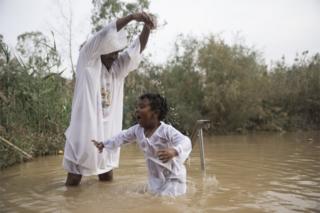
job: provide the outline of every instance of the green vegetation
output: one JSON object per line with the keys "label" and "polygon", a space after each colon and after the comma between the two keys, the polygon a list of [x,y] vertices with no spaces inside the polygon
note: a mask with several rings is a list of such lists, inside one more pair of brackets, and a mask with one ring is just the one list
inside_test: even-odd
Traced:
{"label": "green vegetation", "polygon": [[[0,66],[0,135],[34,156],[52,154],[63,148],[64,140],[63,133],[68,123],[70,112],[72,93],[72,88],[71,81],[62,78],[58,72],[60,64],[60,59],[54,44],[51,45],[49,41],[40,33],[27,33],[20,36],[19,35],[17,49],[19,53],[24,59],[13,56],[1,39]],[[13,164],[17,161],[21,160],[20,154],[0,142],[0,168]]]}
{"label": "green vegetation", "polygon": [[[315,129],[320,129],[320,54],[309,56],[307,50],[298,56],[292,65],[287,65],[284,58],[280,60],[271,67],[266,66],[263,59],[257,51],[244,45],[239,44],[229,45],[214,36],[210,35],[203,39],[181,37],[177,39],[173,55],[164,65],[155,65],[146,58],[141,65],[138,71],[133,72],[127,77],[125,87],[124,120],[124,127],[129,127],[135,122],[133,114],[137,97],[145,92],[159,92],[167,98],[170,105],[170,111],[167,121],[182,131],[188,133],[197,119],[210,119],[212,123],[209,133],[224,134],[237,132],[244,133],[250,131],[287,131]],[[0,36],[0,135],[35,156],[55,153],[63,147],[65,140],[63,134],[68,125],[71,107],[73,87],[73,80],[68,80],[61,77],[60,57],[54,43],[39,32],[21,34],[18,38],[17,50],[19,57],[15,56],[7,47]],[[149,2],[140,0],[135,3],[126,4],[114,0],[108,2],[101,7],[99,11],[94,12],[92,17],[93,31],[97,31],[104,20],[109,20],[113,17],[131,12],[139,8],[148,8]],[[21,160],[21,156],[10,148],[0,142],[0,169]],[[131,30],[132,35],[137,33]]]}
{"label": "green vegetation", "polygon": [[309,56],[307,51],[298,56],[293,65],[287,66],[283,58],[272,67],[268,69],[257,52],[243,45],[236,44],[231,46],[213,36],[209,36],[201,41],[191,38],[179,38],[176,44],[177,48],[173,58],[162,66],[155,66],[147,62],[141,67],[140,71],[129,75],[126,84],[125,126],[129,126],[132,122],[131,115],[134,105],[135,97],[144,92],[149,91],[159,92],[167,98],[171,106],[171,112],[168,117],[169,122],[184,132],[188,132],[197,119],[208,119],[213,122],[209,133],[228,133],[237,132],[244,133],[250,131],[285,131],[316,129],[320,128],[320,55]]}

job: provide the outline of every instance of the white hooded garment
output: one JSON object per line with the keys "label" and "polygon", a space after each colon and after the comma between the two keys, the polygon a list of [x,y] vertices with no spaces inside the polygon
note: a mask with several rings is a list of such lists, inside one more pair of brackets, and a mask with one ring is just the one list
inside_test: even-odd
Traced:
{"label": "white hooded garment", "polygon": [[[184,165],[185,160],[188,158],[192,148],[190,139],[171,126],[162,122],[161,124],[149,139],[144,135],[144,128],[138,124],[128,129],[123,131],[109,140],[104,141],[105,148],[103,152],[116,149],[123,144],[137,141],[141,150],[143,151],[147,166],[149,179],[148,184],[150,192],[158,195],[177,196],[186,193],[186,169]],[[160,149],[164,149],[166,148],[173,148],[177,151],[178,155],[166,163],[164,163],[158,159],[157,152]]]}
{"label": "white hooded garment", "polygon": [[[138,67],[141,59],[139,37],[134,41],[129,48],[122,52],[114,62],[108,71],[102,63],[100,56],[106,54],[123,49],[127,44],[127,37],[123,29],[117,32],[115,20],[97,33],[90,39],[86,43],[81,49],[79,55],[76,71],[76,81],[72,105],[71,120],[68,128],[65,133],[66,140],[63,165],[68,172],[87,176],[105,173],[118,166],[119,162],[120,149],[111,150],[99,155],[91,140],[103,141],[121,131],[122,127],[123,95],[124,80],[128,73]],[[101,94],[102,87],[108,92],[108,105],[103,107]]]}

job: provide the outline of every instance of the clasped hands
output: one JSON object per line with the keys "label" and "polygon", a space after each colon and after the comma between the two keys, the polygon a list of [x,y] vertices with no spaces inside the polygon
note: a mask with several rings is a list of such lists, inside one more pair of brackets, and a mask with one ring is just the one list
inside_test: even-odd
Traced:
{"label": "clasped hands", "polygon": [[156,22],[155,17],[151,14],[149,14],[145,12],[137,12],[132,14],[131,15],[132,19],[138,22],[144,22],[149,29],[151,30],[156,28]]}

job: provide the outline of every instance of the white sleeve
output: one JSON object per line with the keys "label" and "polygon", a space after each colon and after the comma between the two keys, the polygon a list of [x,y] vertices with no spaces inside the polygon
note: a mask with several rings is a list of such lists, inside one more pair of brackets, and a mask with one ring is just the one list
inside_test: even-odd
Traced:
{"label": "white sleeve", "polygon": [[90,58],[97,58],[101,56],[99,55],[107,54],[116,51],[125,47],[127,43],[126,32],[122,29],[118,31],[117,30],[116,24],[116,20],[114,20],[92,36],[84,45],[81,49],[80,51],[84,51],[86,55]]}
{"label": "white sleeve", "polygon": [[136,139],[136,130],[138,126],[139,125],[135,125],[126,130],[121,131],[120,133],[110,139],[107,140],[103,142],[104,146],[108,149],[115,149],[119,147],[123,144],[130,143],[134,142]]}
{"label": "white sleeve", "polygon": [[123,52],[119,55],[118,59],[115,61],[114,68],[117,76],[124,78],[132,71],[138,68],[139,65],[141,61],[142,56],[140,52],[140,41],[139,36],[138,38],[134,40],[130,46]]}
{"label": "white sleeve", "polygon": [[191,152],[192,148],[190,139],[186,136],[181,133],[177,130],[174,128],[172,127],[167,130],[170,132],[168,132],[170,140],[171,143],[173,147],[177,152],[178,154],[177,159],[182,162],[184,162],[188,157]]}

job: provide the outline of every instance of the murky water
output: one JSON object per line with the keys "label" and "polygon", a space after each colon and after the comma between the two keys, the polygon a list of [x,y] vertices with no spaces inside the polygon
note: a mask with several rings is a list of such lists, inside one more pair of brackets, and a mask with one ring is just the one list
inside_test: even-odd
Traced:
{"label": "murky water", "polygon": [[308,133],[262,134],[243,136],[222,136],[205,139],[206,169],[206,174],[201,173],[198,146],[194,150],[188,165],[188,191],[186,195],[177,198],[155,197],[146,192],[146,170],[142,154],[134,144],[122,148],[120,168],[115,171],[115,180],[110,183],[100,183],[96,177],[85,177],[80,187],[68,188],[64,186],[65,173],[61,166],[62,156],[55,156],[40,158],[30,162],[12,167],[0,172],[0,212],[140,212],[242,212],[246,213],[255,212],[320,212],[320,132],[310,132]]}

